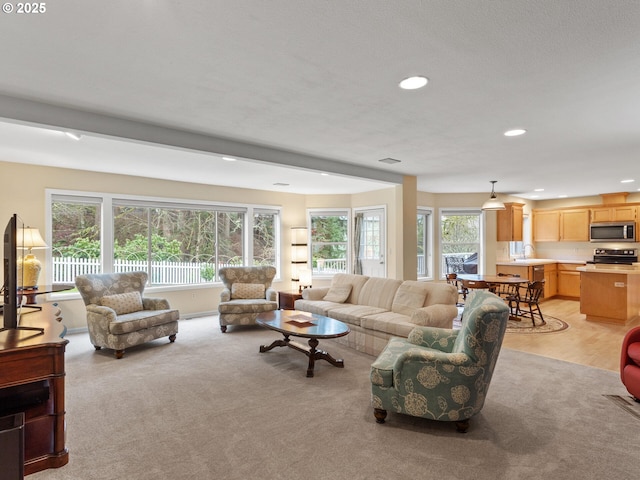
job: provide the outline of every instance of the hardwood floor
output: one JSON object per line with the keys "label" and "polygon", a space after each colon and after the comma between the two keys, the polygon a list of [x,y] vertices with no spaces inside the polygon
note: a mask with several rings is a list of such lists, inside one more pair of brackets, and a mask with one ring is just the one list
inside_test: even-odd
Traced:
{"label": "hardwood floor", "polygon": [[503,347],[608,370],[619,372],[620,350],[623,338],[627,331],[633,327],[640,325],[640,317],[624,326],[587,321],[585,317],[579,310],[579,301],[555,299],[545,300],[540,305],[543,315],[549,315],[563,320],[570,325],[569,329],[560,332],[541,334],[528,334],[506,333],[503,343]]}

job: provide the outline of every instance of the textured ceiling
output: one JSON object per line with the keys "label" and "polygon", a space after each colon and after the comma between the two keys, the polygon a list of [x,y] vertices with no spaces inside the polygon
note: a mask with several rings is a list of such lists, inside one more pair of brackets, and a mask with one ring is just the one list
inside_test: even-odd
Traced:
{"label": "textured ceiling", "polygon": [[[265,167],[253,161],[221,164],[218,156],[234,150],[194,154],[181,149],[146,146],[138,142],[119,143],[88,131],[81,117],[68,116],[65,127],[86,133],[80,142],[57,142],[55,147],[22,124],[0,123],[0,159],[185,180],[288,191],[345,192],[379,188],[384,185],[376,171],[389,172],[392,183],[400,175],[417,175],[419,190],[431,192],[489,192],[489,180],[498,180],[496,191],[529,197],[535,188],[545,188],[539,198],[593,195],[606,192],[635,191],[640,185],[640,2],[619,0],[542,0],[354,1],[326,2],[314,0],[264,1],[160,0],[92,2],[68,0],[47,4],[47,12],[36,15],[0,14],[0,49],[2,61],[0,117],[26,121],[3,101],[8,97],[58,107],[174,129],[250,145],[251,160],[266,160],[286,164],[287,168]],[[429,77],[429,85],[419,91],[402,91],[396,84],[414,73]],[[252,183],[247,172],[260,174],[262,168],[282,178]],[[36,107],[27,122],[55,124],[57,119],[39,115]],[[523,137],[506,138],[501,133],[516,126],[529,130]],[[350,184],[349,175],[360,172],[369,179]],[[390,166],[377,161],[389,157],[402,161]],[[202,175],[214,164],[218,175]],[[298,155],[302,169],[290,170]],[[320,171],[337,173],[331,177],[319,177]],[[624,178],[635,178],[636,183],[620,184]],[[103,135],[99,124],[90,131]]]}

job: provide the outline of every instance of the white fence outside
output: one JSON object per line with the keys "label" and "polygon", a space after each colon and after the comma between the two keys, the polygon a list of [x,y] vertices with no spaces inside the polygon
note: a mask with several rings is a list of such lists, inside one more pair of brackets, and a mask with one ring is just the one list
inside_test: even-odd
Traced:
{"label": "white fence outside", "polygon": [[[191,284],[206,283],[212,281],[203,278],[203,271],[208,271],[210,276],[216,271],[214,262],[185,262],[159,261],[150,263],[151,267],[150,283],[155,285],[168,284],[174,285],[179,284]],[[96,274],[101,273],[101,265],[99,259],[91,259],[67,257],[53,257],[53,282],[73,284],[77,275]],[[147,261],[115,260],[114,265],[114,272],[147,271],[149,265]],[[220,264],[218,268],[235,265]]]}

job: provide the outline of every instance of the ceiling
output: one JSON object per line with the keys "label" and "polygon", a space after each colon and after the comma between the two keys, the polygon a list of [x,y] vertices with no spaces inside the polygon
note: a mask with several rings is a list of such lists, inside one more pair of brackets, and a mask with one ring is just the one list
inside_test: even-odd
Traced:
{"label": "ceiling", "polygon": [[[563,3],[556,0],[429,0],[320,2],[316,0],[189,0],[111,0],[107,2],[46,2],[46,12],[38,14],[0,14],[0,119],[0,160],[298,193],[352,193],[378,189],[401,181],[403,175],[417,176],[419,190],[433,193],[488,192],[496,179],[496,192],[531,198],[536,188],[540,199],[636,190],[640,189],[640,4],[637,0],[584,0]],[[398,88],[399,81],[414,74],[430,78],[427,87],[409,92]],[[528,130],[522,137],[504,137],[503,132],[516,127]],[[62,135],[64,129],[82,134],[79,142]],[[386,157],[401,161],[391,166],[378,161]],[[222,161],[221,155],[235,156],[236,162]]]}

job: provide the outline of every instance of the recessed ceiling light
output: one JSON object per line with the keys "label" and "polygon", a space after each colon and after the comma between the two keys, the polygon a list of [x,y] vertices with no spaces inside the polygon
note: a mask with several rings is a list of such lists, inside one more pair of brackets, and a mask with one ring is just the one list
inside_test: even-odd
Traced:
{"label": "recessed ceiling light", "polygon": [[400,163],[401,161],[396,159],[390,158],[386,158],[378,160],[379,162],[387,164],[393,164]]}
{"label": "recessed ceiling light", "polygon": [[544,188],[537,188],[533,190],[536,192],[540,192],[544,191]]}
{"label": "recessed ceiling light", "polygon": [[512,137],[513,136],[518,136],[522,135],[526,133],[526,130],[524,129],[513,129],[504,132],[504,136]]}
{"label": "recessed ceiling light", "polygon": [[562,195],[558,195],[558,198],[566,198],[569,196],[565,194]]}
{"label": "recessed ceiling light", "polygon": [[428,84],[428,78],[423,76],[413,76],[403,79],[399,84],[400,88],[407,90],[412,90],[421,88]]}
{"label": "recessed ceiling light", "polygon": [[323,176],[329,176],[329,173],[323,172],[320,174]]}
{"label": "recessed ceiling light", "polygon": [[68,137],[74,140],[78,141],[81,139],[81,135],[73,132],[69,132],[65,131],[64,134]]}
{"label": "recessed ceiling light", "polygon": [[531,200],[532,199],[539,198],[539,195],[530,195]]}
{"label": "recessed ceiling light", "polygon": [[622,179],[620,183],[632,183],[636,180],[632,179],[624,179],[623,181]]}
{"label": "recessed ceiling light", "polygon": [[229,162],[233,162],[237,160],[236,159],[231,157],[225,156],[223,156],[222,159]]}

